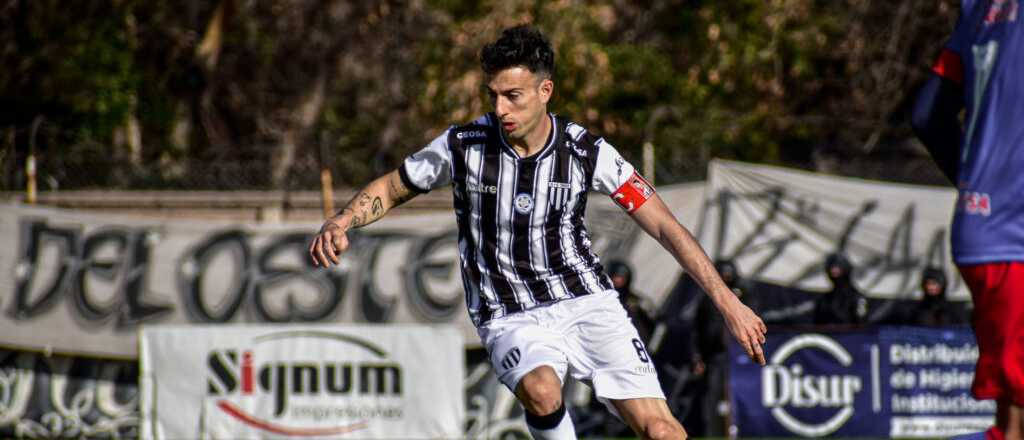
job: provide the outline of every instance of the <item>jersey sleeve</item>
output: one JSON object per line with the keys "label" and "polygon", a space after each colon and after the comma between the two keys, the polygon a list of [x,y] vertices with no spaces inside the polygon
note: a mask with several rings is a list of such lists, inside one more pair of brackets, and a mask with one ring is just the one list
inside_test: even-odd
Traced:
{"label": "jersey sleeve", "polygon": [[969,47],[971,43],[973,30],[971,26],[973,11],[976,1],[972,0],[962,0],[961,5],[961,11],[952,34],[944,46],[932,67],[932,72],[939,76],[958,83],[963,82],[964,71],[963,58],[969,51]]}
{"label": "jersey sleeve", "polygon": [[404,185],[414,192],[424,193],[451,182],[451,157],[448,142],[450,129],[448,129],[422,149],[406,158],[399,169],[400,176]]}
{"label": "jersey sleeve", "polygon": [[599,139],[596,144],[598,148],[591,189],[610,196],[618,204],[630,214],[638,209],[650,198],[654,195],[654,187],[641,176],[630,163],[623,158],[614,147],[602,139]]}

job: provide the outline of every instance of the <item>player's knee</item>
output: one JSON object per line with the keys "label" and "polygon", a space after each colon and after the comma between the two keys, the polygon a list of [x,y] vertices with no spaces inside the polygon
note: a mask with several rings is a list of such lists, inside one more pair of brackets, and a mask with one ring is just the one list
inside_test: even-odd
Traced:
{"label": "player's knee", "polygon": [[554,381],[532,378],[528,376],[521,384],[521,388],[520,399],[526,410],[536,415],[542,416],[550,414],[558,410],[562,403],[561,389],[558,380]]}
{"label": "player's knee", "polygon": [[686,434],[678,424],[672,421],[661,418],[655,418],[645,423],[643,435],[645,439],[656,440],[682,440],[687,438]]}

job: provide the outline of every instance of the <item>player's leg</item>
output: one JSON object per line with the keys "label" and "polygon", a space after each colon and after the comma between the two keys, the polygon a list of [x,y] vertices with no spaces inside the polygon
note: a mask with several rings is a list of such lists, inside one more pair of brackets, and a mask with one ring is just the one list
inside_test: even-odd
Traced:
{"label": "player's leg", "polygon": [[1024,439],[1024,408],[1014,404],[1012,400],[1006,398],[997,400],[997,408],[996,425],[1000,430],[1006,440],[1020,440]]}
{"label": "player's leg", "polygon": [[664,399],[652,398],[639,398],[636,399],[612,400],[613,405],[623,420],[643,439],[656,440],[669,439],[676,440],[688,438],[684,429],[671,413]]}
{"label": "player's leg", "polygon": [[596,397],[607,406],[612,413],[624,421],[639,435],[647,439],[685,438],[685,432],[668,408],[651,358],[613,290],[574,300],[568,304],[571,319],[564,323],[568,347],[566,351],[570,366],[570,371],[576,379],[592,382]]}
{"label": "player's leg", "polygon": [[1024,289],[1024,263],[988,263],[977,265],[961,266],[960,271],[971,292],[975,307],[972,325],[978,342],[979,352],[972,392],[977,399],[995,399],[997,403],[996,426],[988,432],[988,437],[993,439],[1024,440],[1024,327],[1019,325],[1024,319],[1024,296],[1019,295]]}
{"label": "player's leg", "polygon": [[526,421],[532,435],[539,440],[549,440],[576,439],[574,426],[567,412],[562,396],[562,381],[553,368],[545,365],[534,369],[524,376],[516,387],[515,394],[519,401],[523,404],[526,414]]}
{"label": "player's leg", "polygon": [[1012,289],[1014,295],[1010,300],[1015,311],[1012,325],[1008,325],[1008,336],[1003,349],[1002,366],[1006,382],[1001,398],[997,400],[997,426],[1003,431],[1005,440],[1024,440],[1024,327],[1020,324],[1024,319],[1024,298],[1021,294],[1024,289],[1024,267],[1018,265],[1019,273],[1018,281]]}
{"label": "player's leg", "polygon": [[525,409],[527,425],[536,440],[577,440],[571,419],[567,414],[562,397],[562,379],[565,375],[568,367],[561,336],[539,324],[534,311],[529,310],[512,316],[508,316],[483,325],[478,329],[481,339],[489,354],[491,363],[499,380],[514,393]]}

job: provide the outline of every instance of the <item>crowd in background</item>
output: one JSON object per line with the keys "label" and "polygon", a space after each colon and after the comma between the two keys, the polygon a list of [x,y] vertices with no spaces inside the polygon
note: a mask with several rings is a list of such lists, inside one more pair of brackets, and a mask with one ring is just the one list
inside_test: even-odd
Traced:
{"label": "crowd in background", "polygon": [[[729,336],[725,322],[713,303],[692,280],[684,275],[659,311],[653,312],[643,304],[643,297],[632,290],[632,270],[625,262],[614,261],[607,264],[607,271],[620,295],[620,300],[655,360],[672,410],[694,436],[722,437],[728,434],[729,399],[728,378],[729,360],[727,343]],[[806,292],[744,278],[734,260],[718,260],[715,264],[725,283],[747,305],[760,315],[771,328],[777,329],[786,327],[841,331],[872,325],[967,326],[970,319],[970,302],[952,301],[947,297],[948,278],[942,268],[926,266],[920,273],[918,288],[920,297],[910,300],[868,298],[860,291],[852,280],[856,268],[843,254],[831,254],[824,260],[823,269],[832,286],[826,293]],[[628,427],[600,410],[596,399],[590,398],[590,407],[575,413],[581,420],[577,425],[597,435],[616,435],[629,433]]]}

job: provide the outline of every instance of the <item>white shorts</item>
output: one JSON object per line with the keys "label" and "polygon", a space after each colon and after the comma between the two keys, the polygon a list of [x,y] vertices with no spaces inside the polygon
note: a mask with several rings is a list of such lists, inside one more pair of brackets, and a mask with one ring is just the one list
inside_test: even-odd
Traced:
{"label": "white shorts", "polygon": [[664,398],[652,360],[613,289],[601,293],[562,301],[493,319],[479,327],[478,332],[499,380],[514,393],[519,381],[530,371],[545,365],[553,368],[563,384],[567,373],[593,387],[599,400],[607,406],[614,415],[619,415],[609,400],[640,398]]}

